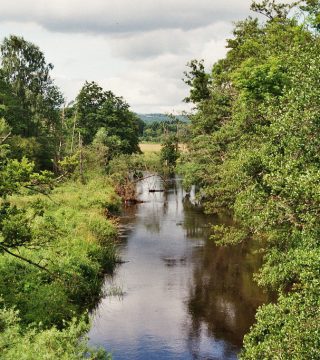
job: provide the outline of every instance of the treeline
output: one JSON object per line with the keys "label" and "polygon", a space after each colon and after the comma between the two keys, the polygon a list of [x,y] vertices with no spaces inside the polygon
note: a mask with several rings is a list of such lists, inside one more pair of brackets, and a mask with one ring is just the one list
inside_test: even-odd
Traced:
{"label": "treeline", "polygon": [[170,119],[160,120],[162,121],[156,120],[151,122],[147,122],[142,120],[140,127],[140,141],[149,142],[162,143],[165,137],[174,135],[178,137],[180,142],[186,142],[190,134],[189,131],[189,124],[186,120],[182,120],[178,117],[171,115],[171,119],[168,115],[167,117]]}
{"label": "treeline", "polygon": [[185,80],[191,87],[190,94],[186,100],[193,103],[196,111],[191,118],[192,135],[186,160],[181,169],[185,176],[185,185],[198,184],[200,196],[208,213],[230,212],[234,217],[236,226],[214,226],[214,240],[223,245],[255,240],[264,256],[264,263],[256,278],[260,285],[278,293],[277,302],[260,307],[256,316],[257,321],[245,338],[241,359],[320,359],[320,200],[320,37],[320,6],[318,0],[308,0],[290,4],[277,2],[273,0],[264,0],[260,2],[253,2],[251,8],[259,14],[258,18],[250,17],[235,24],[233,38],[228,40],[228,51],[226,57],[214,64],[210,72],[206,72],[202,61],[191,60]]}
{"label": "treeline", "polygon": [[6,138],[6,142],[10,147],[11,158],[22,159],[23,155],[35,163],[37,169],[49,169],[59,173],[59,162],[67,155],[73,154],[75,149],[82,145],[91,144],[95,141],[104,144],[109,152],[109,158],[118,153],[130,153],[138,151],[139,118],[130,110],[129,106],[122,98],[115,95],[110,91],[106,91],[94,82],[86,82],[80,91],[76,99],[67,105],[59,88],[55,85],[50,73],[53,68],[52,64],[46,62],[44,55],[37,46],[17,36],[11,36],[4,39],[1,48],[0,87],[0,118],[5,118],[6,128],[2,130],[2,138],[9,132],[10,136]]}
{"label": "treeline", "polygon": [[17,36],[8,36],[1,45],[0,88],[0,332],[0,359],[104,359],[107,355],[102,351],[89,350],[83,335],[88,325],[87,310],[100,298],[104,272],[111,272],[117,262],[115,247],[116,228],[110,214],[120,206],[119,198],[114,191],[114,184],[105,176],[106,164],[116,155],[138,152],[139,121],[126,102],[109,91],[104,90],[95,82],[86,82],[73,102],[67,105],[59,88],[55,85],[50,73],[53,66],[47,63],[44,55],[37,46]]}

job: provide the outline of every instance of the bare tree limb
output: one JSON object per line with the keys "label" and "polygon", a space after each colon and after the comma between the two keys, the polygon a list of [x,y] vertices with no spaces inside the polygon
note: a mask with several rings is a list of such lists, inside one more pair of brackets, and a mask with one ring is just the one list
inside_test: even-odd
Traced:
{"label": "bare tree limb", "polygon": [[3,139],[2,137],[0,144],[3,144],[11,135],[11,130]]}
{"label": "bare tree limb", "polygon": [[52,199],[49,194],[48,194],[43,191],[37,189],[37,188],[30,186],[24,186],[26,189],[34,191],[48,197],[54,204],[59,205],[59,204]]}
{"label": "bare tree limb", "polygon": [[20,255],[14,253],[9,250],[5,247],[1,245],[0,244],[0,249],[9,254],[17,258],[34,266],[40,269],[41,270],[45,271],[49,274],[54,277],[56,277],[56,275],[50,271],[45,267],[34,262]]}
{"label": "bare tree limb", "polygon": [[134,184],[138,182],[142,181],[148,178],[156,176],[160,177],[163,181],[165,183],[167,183],[167,180],[162,176],[158,174],[153,174],[146,176],[133,181],[131,182]]}

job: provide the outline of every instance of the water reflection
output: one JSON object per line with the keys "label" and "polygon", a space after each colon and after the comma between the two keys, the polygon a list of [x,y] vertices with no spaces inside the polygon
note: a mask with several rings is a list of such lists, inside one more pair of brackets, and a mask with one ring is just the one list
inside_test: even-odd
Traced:
{"label": "water reflection", "polygon": [[217,248],[208,241],[203,248],[193,255],[199,260],[194,262],[193,279],[192,285],[189,290],[188,310],[192,320],[192,327],[191,332],[199,343],[202,340],[196,336],[204,323],[209,336],[219,339],[228,339],[228,342],[237,348],[241,347],[243,336],[248,330],[249,326],[253,323],[256,309],[261,303],[267,301],[267,295],[262,292],[252,281],[252,273],[256,271],[260,262],[257,258],[252,255],[251,250],[240,246],[234,249],[226,248]]}
{"label": "water reflection", "polygon": [[[172,184],[167,193],[148,193],[149,183],[145,181],[139,185],[140,197],[145,203],[127,208],[124,213],[121,222],[122,237],[120,251],[123,260],[128,261],[117,269],[113,278],[106,278],[105,289],[120,288],[125,297],[109,296],[102,300],[93,316],[93,326],[89,334],[92,343],[100,345],[114,352],[114,359],[235,359],[241,346],[243,336],[252,323],[256,307],[267,299],[252,281],[252,273],[260,263],[249,247],[217,248],[208,239],[210,225],[223,221],[217,217],[208,217],[195,208],[178,182]],[[161,186],[158,179],[153,179],[153,186]],[[112,291],[105,291],[112,295]]]}

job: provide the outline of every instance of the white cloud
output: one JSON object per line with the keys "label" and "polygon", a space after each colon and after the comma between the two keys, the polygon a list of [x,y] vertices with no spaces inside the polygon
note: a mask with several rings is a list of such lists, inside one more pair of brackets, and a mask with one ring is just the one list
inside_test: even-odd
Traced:
{"label": "white cloud", "polygon": [[204,59],[208,69],[217,60],[225,55],[225,39],[230,35],[232,27],[231,20],[240,19],[249,14],[250,0],[241,1],[229,0],[222,2],[215,0],[93,0],[89,2],[81,0],[57,0],[49,2],[42,0],[2,0],[2,7],[0,15],[0,33],[3,37],[12,34],[22,35],[27,40],[37,44],[45,54],[47,61],[55,64],[53,75],[69,101],[75,97],[85,80],[95,81],[126,99],[135,112],[168,112],[190,108],[181,101],[188,93],[188,89],[181,79],[186,68],[186,63],[192,59]]}
{"label": "white cloud", "polygon": [[132,59],[130,60],[143,59],[147,59],[161,55],[168,54],[174,54],[194,56],[196,51],[198,51],[197,57],[199,55],[199,51],[202,51],[203,44],[208,41],[214,41],[217,39],[225,39],[226,36],[230,34],[231,24],[227,22],[218,22],[208,26],[195,29],[184,30],[180,29],[165,29],[149,31],[150,32],[124,34],[111,37],[110,42],[114,55]]}
{"label": "white cloud", "polygon": [[27,0],[21,1],[13,0],[2,0],[0,19],[14,21],[33,21],[50,30],[66,32],[80,32],[109,33],[146,31],[154,29],[172,28],[188,29],[202,27],[217,21],[225,20],[230,21],[246,15],[248,8],[248,1],[226,0],[222,2],[217,0],[159,0],[155,1],[149,0],[93,0],[89,1],[79,0],[57,0],[53,1],[41,0]]}

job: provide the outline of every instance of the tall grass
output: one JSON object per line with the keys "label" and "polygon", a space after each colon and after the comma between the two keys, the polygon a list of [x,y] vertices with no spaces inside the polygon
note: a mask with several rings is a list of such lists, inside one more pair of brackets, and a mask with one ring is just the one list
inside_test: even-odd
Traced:
{"label": "tall grass", "polygon": [[[40,342],[46,343],[52,334],[58,339],[74,335],[76,330],[67,324],[73,319],[79,319],[87,313],[87,309],[94,305],[101,294],[104,273],[112,271],[117,260],[116,249],[116,221],[106,216],[120,207],[121,202],[109,180],[99,172],[92,172],[86,179],[86,184],[71,180],[54,189],[48,198],[46,195],[26,193],[22,195],[13,197],[9,200],[18,207],[26,208],[31,221],[33,235],[37,240],[32,248],[20,249],[19,255],[45,267],[47,272],[7,254],[0,254],[0,295],[3,299],[3,307],[0,303],[0,317],[3,316],[4,307],[10,309],[15,308],[18,313],[11,325],[7,315],[1,330],[9,334],[15,331],[21,334],[32,325],[34,334],[20,340],[19,350],[23,341],[33,348]],[[8,342],[0,342],[0,352],[6,348],[13,354],[18,348],[16,342]],[[43,209],[45,215],[38,216],[34,209]],[[56,339],[57,352],[63,350]],[[70,356],[70,359],[81,357]],[[26,356],[25,359],[33,359]]]}

